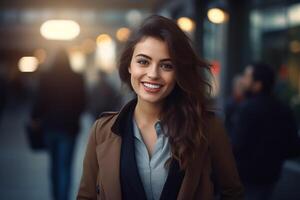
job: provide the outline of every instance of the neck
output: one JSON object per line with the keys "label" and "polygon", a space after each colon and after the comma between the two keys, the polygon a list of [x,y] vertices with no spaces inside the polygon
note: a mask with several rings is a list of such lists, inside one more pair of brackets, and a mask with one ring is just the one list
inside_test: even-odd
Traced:
{"label": "neck", "polygon": [[160,103],[151,103],[143,101],[138,99],[137,105],[136,105],[134,113],[135,120],[142,126],[146,124],[153,124],[159,119],[159,115],[161,110],[162,104]]}

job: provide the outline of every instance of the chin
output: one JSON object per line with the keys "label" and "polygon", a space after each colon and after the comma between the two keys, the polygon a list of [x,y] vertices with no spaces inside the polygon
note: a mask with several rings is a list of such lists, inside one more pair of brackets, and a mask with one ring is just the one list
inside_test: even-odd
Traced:
{"label": "chin", "polygon": [[145,102],[155,104],[161,103],[165,98],[164,96],[156,94],[157,95],[141,94],[137,96],[139,97],[139,99]]}
{"label": "chin", "polygon": [[139,99],[145,102],[153,104],[157,104],[163,101],[163,99],[162,98],[152,97],[139,96]]}

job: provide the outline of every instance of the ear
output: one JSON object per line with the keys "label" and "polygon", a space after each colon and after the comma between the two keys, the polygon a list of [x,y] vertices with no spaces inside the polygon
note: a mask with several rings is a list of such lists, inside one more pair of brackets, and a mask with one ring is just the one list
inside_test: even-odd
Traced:
{"label": "ear", "polygon": [[131,66],[129,66],[128,69],[129,74],[131,74]]}

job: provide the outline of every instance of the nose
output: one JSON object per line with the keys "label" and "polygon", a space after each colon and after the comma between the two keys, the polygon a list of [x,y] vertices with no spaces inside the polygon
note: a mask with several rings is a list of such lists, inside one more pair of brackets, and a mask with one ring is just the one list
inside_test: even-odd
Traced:
{"label": "nose", "polygon": [[159,78],[159,70],[158,65],[154,64],[153,64],[147,69],[149,69],[147,73],[148,78],[155,79]]}

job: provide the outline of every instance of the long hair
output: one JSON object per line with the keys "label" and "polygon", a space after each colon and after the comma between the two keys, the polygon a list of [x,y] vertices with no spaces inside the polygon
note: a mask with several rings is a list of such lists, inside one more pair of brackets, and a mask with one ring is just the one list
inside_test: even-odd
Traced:
{"label": "long hair", "polygon": [[140,28],[135,31],[130,37],[121,55],[119,62],[119,75],[122,81],[132,89],[130,79],[130,75],[128,71],[136,44],[146,37],[153,37],[166,42],[175,71],[175,76],[176,84],[174,88],[164,101],[164,105],[160,115],[160,119],[167,128],[167,133],[173,158],[179,161],[181,169],[185,169],[193,159],[197,156],[198,150],[201,144],[201,140],[205,139],[203,132],[203,128],[205,121],[205,117],[204,113],[207,106],[207,101],[211,92],[211,87],[208,76],[210,74],[210,65],[198,57],[192,47],[190,40],[174,21],[158,15],[154,15],[147,18],[143,23]]}

